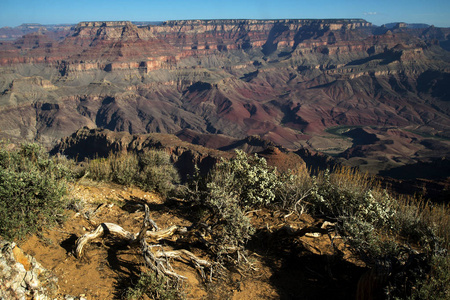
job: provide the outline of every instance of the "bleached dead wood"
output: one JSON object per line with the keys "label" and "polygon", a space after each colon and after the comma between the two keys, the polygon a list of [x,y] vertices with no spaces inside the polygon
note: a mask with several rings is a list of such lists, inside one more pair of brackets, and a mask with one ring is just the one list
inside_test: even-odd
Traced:
{"label": "bleached dead wood", "polygon": [[136,239],[136,235],[125,230],[120,226],[116,224],[112,223],[101,223],[93,232],[87,233],[81,237],[76,241],[76,248],[75,253],[78,258],[81,258],[83,249],[86,244],[95,239],[101,237],[106,233],[110,234],[124,240],[130,244],[134,243]]}
{"label": "bleached dead wood", "polygon": [[[149,208],[145,204],[145,216],[143,226],[139,233],[132,233],[125,230],[119,225],[112,223],[102,223],[93,231],[82,236],[76,242],[75,254],[78,258],[82,258],[83,249],[86,244],[93,240],[108,234],[120,239],[126,242],[130,245],[139,245],[143,254],[146,265],[158,274],[179,280],[186,279],[185,277],[176,273],[170,265],[169,259],[175,259],[184,262],[190,262],[197,268],[203,279],[206,279],[204,268],[209,268],[210,272],[210,280],[212,275],[212,270],[213,264],[205,260],[200,259],[191,252],[184,249],[172,251],[164,251],[160,245],[149,245],[148,242],[155,244],[159,241],[173,236],[178,233],[187,233],[186,227],[180,227],[175,225],[165,229],[159,230],[155,222],[150,217]],[[162,250],[153,251],[156,246]],[[149,231],[150,228],[157,231]]]}
{"label": "bleached dead wood", "polygon": [[[138,234],[134,234],[129,232],[125,230],[120,226],[116,224],[112,223],[102,223],[93,231],[84,235],[77,240],[75,254],[79,259],[82,255],[82,251],[85,245],[91,241],[102,236],[107,233],[108,234],[116,237],[130,244],[134,244],[139,241]],[[145,235],[153,244],[159,241],[170,237],[179,232],[184,232],[187,230],[185,228],[181,228],[175,225],[166,229],[155,232],[151,231],[146,231]]]}

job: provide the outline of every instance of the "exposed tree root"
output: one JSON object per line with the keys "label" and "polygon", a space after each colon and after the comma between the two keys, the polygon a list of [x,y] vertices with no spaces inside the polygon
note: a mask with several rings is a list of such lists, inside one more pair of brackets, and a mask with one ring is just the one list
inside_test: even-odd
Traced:
{"label": "exposed tree root", "polygon": [[[143,254],[147,266],[159,275],[167,277],[171,279],[182,280],[187,278],[176,273],[170,264],[169,259],[175,259],[184,262],[189,262],[197,269],[204,280],[211,280],[213,264],[205,260],[199,258],[189,251],[184,249],[172,251],[164,251],[162,247],[156,243],[161,240],[171,237],[178,233],[187,233],[186,227],[172,226],[165,229],[159,230],[155,222],[150,217],[149,208],[145,204],[145,215],[143,227],[139,233],[132,233],[125,230],[119,225],[112,223],[102,223],[93,231],[82,236],[76,242],[75,254],[78,258],[82,258],[83,249],[86,244],[95,239],[103,236],[107,234],[112,235],[126,242],[130,245],[135,246],[139,245]],[[209,268],[209,276],[206,276],[204,269]],[[149,231],[150,228],[156,231]],[[157,248],[159,250],[152,250]]]}

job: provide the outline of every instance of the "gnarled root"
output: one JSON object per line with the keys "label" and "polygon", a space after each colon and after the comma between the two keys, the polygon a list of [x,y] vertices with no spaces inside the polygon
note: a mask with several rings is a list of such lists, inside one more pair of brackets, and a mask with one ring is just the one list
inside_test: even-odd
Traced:
{"label": "gnarled root", "polygon": [[[131,233],[125,230],[119,225],[112,223],[102,223],[93,231],[84,235],[77,240],[75,252],[76,257],[81,258],[83,249],[86,244],[95,239],[103,236],[109,234],[121,239],[131,245],[139,245],[143,254],[146,265],[158,274],[172,279],[183,280],[187,278],[176,273],[170,264],[169,259],[176,259],[185,262],[190,262],[197,269],[204,280],[208,279],[207,278],[203,269],[207,268],[210,270],[209,279],[211,281],[213,264],[205,260],[199,258],[189,251],[184,249],[172,251],[164,251],[160,245],[148,245],[147,239],[150,243],[155,244],[159,241],[170,237],[178,233],[184,233],[188,230],[184,227],[174,226],[165,229],[159,230],[155,223],[150,217],[149,208],[145,204],[145,215],[143,227],[139,233]],[[149,231],[150,226],[157,231]],[[160,249],[156,251],[151,251],[156,247]]]}
{"label": "gnarled root", "polygon": [[76,257],[81,258],[82,254],[83,247],[92,240],[102,236],[105,234],[109,234],[117,237],[125,241],[130,244],[136,243],[136,235],[125,230],[120,226],[116,224],[112,223],[101,223],[93,232],[87,233],[81,237],[76,241],[76,246],[75,253]]}

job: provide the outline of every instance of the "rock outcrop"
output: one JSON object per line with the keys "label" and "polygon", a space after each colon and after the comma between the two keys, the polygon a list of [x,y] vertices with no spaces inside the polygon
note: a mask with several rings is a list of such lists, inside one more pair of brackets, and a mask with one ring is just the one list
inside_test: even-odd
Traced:
{"label": "rock outcrop", "polygon": [[54,299],[58,292],[57,278],[49,271],[44,268],[31,256],[26,254],[13,242],[6,241],[0,238],[0,299],[18,299],[22,300],[29,299],[37,300]]}
{"label": "rock outcrop", "polygon": [[179,139],[174,135],[155,133],[149,134],[133,135],[123,132],[115,132],[105,129],[90,129],[85,127],[79,130],[70,136],[63,139],[52,149],[51,154],[60,154],[80,160],[87,158],[106,157],[111,153],[139,153],[150,149],[163,150],[170,154],[172,161],[179,172],[182,180],[186,180],[188,176],[194,173],[195,165],[199,168],[201,173],[204,175],[223,157],[232,157],[231,153],[211,149],[185,142]]}
{"label": "rock outcrop", "polygon": [[[115,132],[104,129],[96,129],[82,128],[70,136],[63,139],[52,149],[51,154],[60,154],[80,160],[87,158],[107,157],[111,153],[128,153],[126,152],[139,153],[151,149],[163,150],[169,153],[175,166],[178,170],[182,180],[185,180],[194,173],[195,165],[199,168],[201,174],[206,175],[221,158],[229,158],[233,156],[232,152],[227,152],[204,147],[183,141],[174,135],[155,133],[149,134],[133,135],[123,132]],[[231,143],[226,150],[242,149],[250,153],[256,153],[267,160],[268,164],[277,168],[283,171],[290,169],[298,169],[307,168],[302,159],[298,155],[289,152],[271,142],[262,140],[256,137],[251,137],[239,143]]]}

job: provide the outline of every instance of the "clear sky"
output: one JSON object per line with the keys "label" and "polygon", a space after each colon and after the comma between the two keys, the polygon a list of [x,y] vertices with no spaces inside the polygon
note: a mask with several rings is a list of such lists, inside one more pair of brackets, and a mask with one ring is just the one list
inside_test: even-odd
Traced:
{"label": "clear sky", "polygon": [[309,18],[363,18],[376,25],[380,25],[391,22],[422,23],[443,27],[450,27],[450,0],[307,0],[161,0],[19,0],[0,0],[0,27],[8,26],[14,27],[24,23],[58,24],[67,23],[73,24],[83,21],[101,21],[118,20],[141,21],[158,21],[188,19],[279,19],[290,18],[294,19]]}

